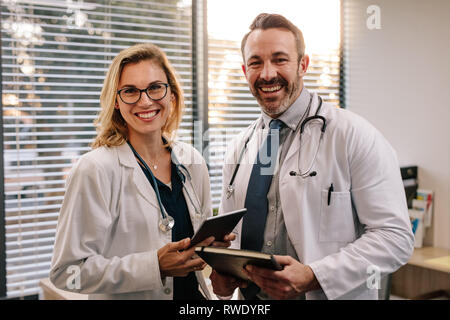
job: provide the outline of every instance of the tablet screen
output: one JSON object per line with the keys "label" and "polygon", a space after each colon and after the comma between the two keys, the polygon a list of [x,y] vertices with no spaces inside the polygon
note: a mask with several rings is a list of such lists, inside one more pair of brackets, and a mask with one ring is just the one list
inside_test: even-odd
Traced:
{"label": "tablet screen", "polygon": [[215,236],[215,241],[221,241],[225,235],[231,233],[242,217],[247,211],[246,208],[234,211],[216,216],[211,217],[205,220],[197,231],[192,238],[190,247],[194,246],[205,239],[211,236]]}

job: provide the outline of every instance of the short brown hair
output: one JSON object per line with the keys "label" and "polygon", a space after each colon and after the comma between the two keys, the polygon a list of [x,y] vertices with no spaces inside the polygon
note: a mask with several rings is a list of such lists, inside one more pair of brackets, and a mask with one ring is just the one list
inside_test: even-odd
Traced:
{"label": "short brown hair", "polygon": [[100,99],[101,111],[94,123],[97,128],[97,136],[95,140],[92,144],[93,148],[104,146],[118,146],[126,142],[128,130],[125,121],[122,117],[119,110],[115,108],[119,80],[123,69],[126,64],[133,63],[137,63],[144,60],[151,60],[161,67],[167,77],[169,86],[173,95],[175,97],[170,115],[162,129],[162,134],[169,145],[171,143],[175,132],[178,128],[181,120],[184,103],[183,92],[177,78],[174,70],[164,52],[156,45],[149,43],[133,45],[122,51],[113,59],[106,76],[101,93]]}
{"label": "short brown hair", "polygon": [[251,32],[252,32],[256,29],[260,29],[264,30],[274,28],[283,28],[288,30],[292,32],[295,38],[296,45],[298,53],[298,61],[300,61],[304,55],[305,51],[305,45],[303,35],[300,29],[297,27],[290,21],[282,15],[276,14],[261,13],[255,18],[250,26],[250,30],[243,38],[241,42],[241,48],[242,56],[245,62],[244,50],[247,39]]}

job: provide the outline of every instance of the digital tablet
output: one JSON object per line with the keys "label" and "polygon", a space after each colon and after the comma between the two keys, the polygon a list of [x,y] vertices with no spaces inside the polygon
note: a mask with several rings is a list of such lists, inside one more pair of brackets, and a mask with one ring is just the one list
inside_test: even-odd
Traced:
{"label": "digital tablet", "polygon": [[191,241],[190,247],[194,246],[207,238],[211,236],[215,236],[215,241],[221,241],[225,235],[231,233],[240,220],[247,211],[247,208],[234,211],[220,215],[211,217],[206,219],[194,235]]}
{"label": "digital tablet", "polygon": [[245,280],[249,280],[243,270],[246,265],[252,265],[273,270],[282,270],[283,268],[275,259],[273,255],[267,254],[260,252],[248,250],[242,250],[226,248],[210,247],[197,247],[195,251],[204,261],[214,269],[221,273],[233,276]]}

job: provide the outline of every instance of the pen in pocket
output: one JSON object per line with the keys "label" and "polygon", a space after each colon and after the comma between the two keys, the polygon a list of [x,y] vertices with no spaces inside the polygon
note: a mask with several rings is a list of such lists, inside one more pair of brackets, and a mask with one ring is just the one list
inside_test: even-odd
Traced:
{"label": "pen in pocket", "polygon": [[331,193],[334,191],[333,184],[332,182],[328,190],[328,202],[327,200],[328,206],[329,206],[331,202]]}

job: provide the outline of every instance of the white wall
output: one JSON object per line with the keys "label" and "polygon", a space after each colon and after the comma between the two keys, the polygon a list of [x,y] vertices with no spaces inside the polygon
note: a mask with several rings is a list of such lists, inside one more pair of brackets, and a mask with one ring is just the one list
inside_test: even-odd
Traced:
{"label": "white wall", "polygon": [[[427,233],[426,244],[450,249],[450,79],[450,1],[446,0],[344,0],[344,7],[347,24],[345,28],[346,42],[346,68],[347,108],[363,116],[378,128],[390,142],[396,151],[401,165],[419,165],[419,188],[435,190],[435,203],[433,225]],[[366,11],[370,5],[376,5],[380,7],[381,29],[370,30],[365,23],[370,15]]]}

